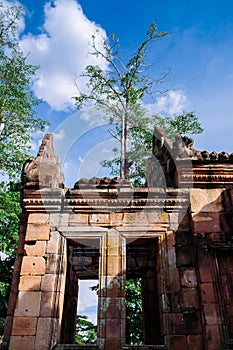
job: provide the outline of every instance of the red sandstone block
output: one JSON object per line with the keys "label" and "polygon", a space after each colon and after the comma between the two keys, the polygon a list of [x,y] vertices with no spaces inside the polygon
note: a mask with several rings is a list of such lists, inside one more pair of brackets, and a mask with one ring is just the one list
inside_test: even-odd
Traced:
{"label": "red sandstone block", "polygon": [[121,340],[113,339],[108,339],[110,338],[106,339],[105,340],[105,345],[104,349],[107,350],[117,350],[121,349]]}
{"label": "red sandstone block", "polygon": [[71,226],[79,226],[88,225],[88,214],[70,214],[69,217],[68,225]]}
{"label": "red sandstone block", "polygon": [[12,329],[12,335],[17,336],[15,335],[26,336],[36,335],[37,318],[31,317],[14,317]]}
{"label": "red sandstone block", "polygon": [[101,303],[100,314],[102,318],[113,319],[118,318],[119,320],[122,318],[122,314],[124,310],[125,306],[125,303],[124,298],[110,297],[104,297],[102,298],[101,299]]}
{"label": "red sandstone block", "polygon": [[192,288],[197,286],[197,279],[196,272],[194,268],[182,268],[181,271],[181,285],[184,287]]}
{"label": "red sandstone block", "polygon": [[169,273],[170,281],[169,280],[170,287],[170,291],[173,292],[179,292],[181,288],[180,280],[179,269],[175,268],[170,268],[168,269]]}
{"label": "red sandstone block", "polygon": [[50,228],[49,224],[35,224],[37,223],[31,224],[29,223],[27,226],[25,241],[44,240],[49,240],[50,234]]}
{"label": "red sandstone block", "polygon": [[64,297],[64,293],[60,292],[61,293],[57,293],[55,308],[54,315],[55,316],[60,320],[59,322],[61,323],[63,313]]}
{"label": "red sandstone block", "polygon": [[44,256],[45,254],[45,246],[46,242],[44,241],[32,241],[29,245],[29,243],[26,243],[24,246],[24,255],[29,256]]}
{"label": "red sandstone block", "polygon": [[109,226],[110,221],[109,214],[90,214],[89,217],[89,224],[92,225],[96,225],[94,226],[98,225],[97,226],[101,224],[104,225]]}
{"label": "red sandstone block", "polygon": [[59,275],[51,274],[45,274],[42,278],[41,286],[41,290],[44,291],[54,291],[56,288],[57,283],[56,283],[59,277],[57,276]]}
{"label": "red sandstone block", "polygon": [[61,236],[59,232],[57,231],[52,231],[50,235],[50,238],[46,245],[46,253],[57,254],[61,253],[59,247],[60,249]]}
{"label": "red sandstone block", "polygon": [[217,301],[216,298],[214,288],[212,283],[201,283],[200,286],[201,295],[202,299],[202,302],[206,304],[209,303],[215,303]]}
{"label": "red sandstone block", "polygon": [[55,308],[55,304],[56,294],[55,292],[47,292],[43,291],[41,298],[40,313],[40,317],[48,317],[48,318],[53,316]]}
{"label": "red sandstone block", "polygon": [[207,325],[217,325],[222,323],[222,319],[219,312],[219,308],[218,304],[213,303],[209,303],[207,304],[203,304],[203,308],[205,321]]}
{"label": "red sandstone block", "polygon": [[121,336],[120,320],[117,318],[113,319],[108,319],[106,323],[106,339],[115,339],[117,342]]}
{"label": "red sandstone block", "polygon": [[41,292],[34,292],[36,291],[31,292],[27,292],[21,291],[18,295],[18,300],[16,306],[15,312],[15,316],[35,317],[39,317],[39,313],[41,298]]}
{"label": "red sandstone block", "polygon": [[175,350],[189,350],[186,337],[185,335],[179,335],[175,336],[176,335],[167,337],[165,337],[169,339],[170,349]]}
{"label": "red sandstone block", "polygon": [[125,295],[125,288],[123,288],[124,282],[124,278],[125,277],[117,275],[119,276],[102,276],[101,279],[101,295],[103,296],[114,297],[118,296],[119,297],[124,297]]}
{"label": "red sandstone block", "polygon": [[[57,321],[50,318],[39,318],[38,321],[36,337],[35,346],[35,350],[47,350],[52,348],[51,344],[53,332],[53,329],[55,332],[55,322]],[[52,339],[55,341],[56,341],[56,339]]]}
{"label": "red sandstone block", "polygon": [[204,346],[203,341],[203,336],[201,335],[189,335],[188,337],[187,335],[188,349],[191,350],[203,350]]}
{"label": "red sandstone block", "polygon": [[121,226],[123,225],[123,213],[119,213],[113,212],[114,213],[110,213],[110,225],[114,227]]}
{"label": "red sandstone block", "polygon": [[21,270],[21,275],[44,275],[45,273],[45,259],[42,257],[37,257],[25,256],[23,258]]}
{"label": "red sandstone block", "polygon": [[39,213],[30,213],[28,219],[28,223],[33,224],[49,224],[49,214]]}
{"label": "red sandstone block", "polygon": [[200,304],[199,295],[197,289],[198,288],[185,288],[185,286],[182,290],[181,299],[181,303],[183,310],[186,310],[191,308],[200,309]]}
{"label": "red sandstone block", "polygon": [[9,350],[34,350],[35,340],[35,336],[12,336],[10,341]]}
{"label": "red sandstone block", "polygon": [[220,223],[220,214],[218,213],[204,212],[199,213],[201,214],[193,214],[192,217],[192,222],[194,233],[201,233],[216,232],[220,232],[222,231]]}
{"label": "red sandstone block", "polygon": [[21,276],[20,279],[19,286],[19,290],[22,291],[28,291],[33,290],[35,291],[40,290],[41,282],[41,276]]}
{"label": "red sandstone block", "polygon": [[213,212],[217,213],[223,210],[222,203],[222,194],[223,190],[219,188],[217,189],[202,189],[194,188],[190,190],[190,205],[191,211],[195,213],[202,212]]}
{"label": "red sandstone block", "polygon": [[207,282],[211,282],[215,281],[216,277],[214,271],[214,262],[209,255],[209,254],[204,251],[202,252],[196,252],[198,253],[199,267],[199,271],[200,281],[204,283]]}
{"label": "red sandstone block", "polygon": [[183,315],[182,313],[173,313],[172,316],[172,333],[175,335],[181,335],[185,334],[184,322]]}
{"label": "red sandstone block", "polygon": [[61,259],[64,258],[60,255],[56,254],[46,254],[46,260],[47,260],[45,273],[48,274],[59,274],[61,272],[60,269],[61,267],[60,265]]}
{"label": "red sandstone block", "polygon": [[208,346],[208,350],[212,350],[221,349],[223,348],[223,346],[221,342],[221,331],[220,327],[222,326],[207,325],[206,328],[207,340]]}

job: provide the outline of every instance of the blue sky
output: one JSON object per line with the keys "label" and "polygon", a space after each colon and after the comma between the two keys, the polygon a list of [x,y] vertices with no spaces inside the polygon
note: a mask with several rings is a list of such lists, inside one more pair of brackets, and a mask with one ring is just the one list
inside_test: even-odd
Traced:
{"label": "blue sky", "polygon": [[[62,159],[69,187],[76,180],[80,166],[85,156],[91,152],[96,137],[96,146],[110,137],[103,132],[107,127],[99,128],[100,133],[87,135],[80,143],[77,139],[64,151],[64,139],[70,138],[69,117],[76,113],[71,97],[77,94],[77,89],[73,81],[77,81],[83,87],[85,82],[80,80],[79,76],[87,64],[96,64],[89,53],[90,34],[98,30],[102,37],[114,32],[120,39],[122,56],[127,58],[144,37],[149,24],[155,20],[160,31],[169,31],[169,36],[152,44],[147,55],[147,63],[153,64],[147,74],[152,78],[157,79],[165,72],[170,70],[169,80],[167,85],[171,90],[166,96],[155,96],[154,100],[146,101],[158,114],[171,115],[184,111],[195,111],[204,128],[204,134],[194,136],[196,149],[233,152],[231,140],[233,125],[232,113],[233,109],[233,2],[227,0],[184,1],[167,0],[163,1],[148,0],[142,1],[124,0],[113,1],[101,0],[66,0],[42,1],[22,0],[21,3],[26,7],[25,26],[20,35],[22,49],[29,54],[29,61],[41,67],[33,87],[37,96],[43,98],[45,102],[38,108],[38,114],[50,120],[51,124],[49,131],[54,131],[57,135],[58,149],[62,148],[65,155]],[[93,114],[86,121],[86,132],[95,125],[103,123],[102,116]],[[110,154],[111,140],[101,147]],[[79,113],[76,117],[78,125],[83,122]],[[104,62],[98,61],[97,64],[104,68]],[[71,166],[73,170],[71,178],[68,170]],[[106,156],[106,152],[102,155],[98,154],[100,158]],[[38,147],[38,141],[34,146],[35,151]],[[74,152],[76,153],[76,159],[72,160]]]}
{"label": "blue sky", "polygon": [[[180,0],[146,0],[142,1],[128,0],[57,0],[53,1],[33,0],[22,0],[21,4],[27,9],[24,19],[24,29],[20,34],[20,43],[25,54],[29,54],[28,59],[32,64],[41,65],[32,87],[37,97],[45,99],[37,111],[38,115],[50,121],[52,126],[46,131],[55,133],[57,151],[62,159],[67,186],[71,186],[80,176],[102,174],[98,164],[99,160],[111,157],[112,141],[106,131],[107,127],[100,113],[92,110],[78,113],[74,107],[71,97],[77,94],[75,79],[83,89],[86,83],[78,78],[87,64],[99,64],[102,68],[106,68],[105,63],[100,60],[96,62],[89,54],[90,35],[98,29],[99,35],[103,37],[114,32],[120,39],[122,56],[127,58],[144,38],[149,24],[155,20],[160,31],[169,31],[169,36],[152,44],[147,55],[147,62],[153,64],[148,73],[151,78],[158,79],[167,69],[171,71],[168,83],[171,92],[164,96],[157,96],[154,100],[146,101],[154,111],[163,115],[172,115],[184,111],[195,111],[204,129],[204,133],[194,137],[196,149],[233,152],[232,136],[233,130],[233,0],[198,0],[194,1]],[[37,151],[42,135],[37,133],[32,150]],[[83,309],[92,306],[91,296]]]}

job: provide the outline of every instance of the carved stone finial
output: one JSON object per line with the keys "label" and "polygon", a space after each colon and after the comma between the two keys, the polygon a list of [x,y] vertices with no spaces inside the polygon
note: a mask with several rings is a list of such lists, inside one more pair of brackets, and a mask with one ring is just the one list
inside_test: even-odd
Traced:
{"label": "carved stone finial", "polygon": [[60,162],[59,158],[55,155],[53,141],[53,134],[46,134],[43,140],[36,158],[29,158],[24,164],[22,174],[22,185],[28,187],[37,187],[59,188],[60,184],[63,179],[63,174],[61,173],[61,169]]}

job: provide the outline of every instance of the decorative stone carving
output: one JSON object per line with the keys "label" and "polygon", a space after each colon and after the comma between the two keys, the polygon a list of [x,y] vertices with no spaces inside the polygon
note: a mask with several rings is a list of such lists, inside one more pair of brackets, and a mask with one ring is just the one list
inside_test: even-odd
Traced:
{"label": "decorative stone carving", "polygon": [[61,172],[60,162],[59,158],[55,154],[53,144],[53,134],[46,134],[43,141],[36,158],[29,158],[24,164],[22,174],[22,185],[25,187],[32,187],[39,188],[37,187],[54,188],[59,188],[61,183],[63,180],[63,176]]}

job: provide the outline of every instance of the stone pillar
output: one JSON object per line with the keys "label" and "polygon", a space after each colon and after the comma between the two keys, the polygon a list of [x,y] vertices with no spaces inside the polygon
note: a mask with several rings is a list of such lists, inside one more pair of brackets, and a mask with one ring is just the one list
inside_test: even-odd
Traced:
{"label": "stone pillar", "polygon": [[107,235],[102,240],[102,256],[100,276],[100,285],[98,309],[98,318],[99,348],[105,350],[117,350],[121,349],[125,341],[125,288],[126,252],[125,241],[117,230],[113,229],[107,231]]}
{"label": "stone pillar", "polygon": [[19,270],[19,279],[18,292],[13,321],[10,341],[9,350],[48,350],[53,348],[60,336],[60,332],[65,283],[66,259],[66,240],[56,231],[52,231],[49,219],[49,214],[35,214],[33,213],[28,215],[28,220],[23,251],[22,264]]}

